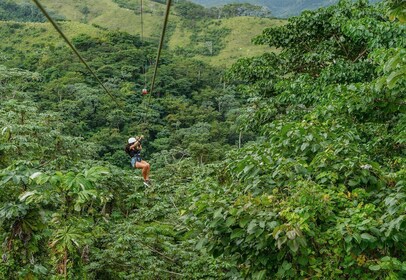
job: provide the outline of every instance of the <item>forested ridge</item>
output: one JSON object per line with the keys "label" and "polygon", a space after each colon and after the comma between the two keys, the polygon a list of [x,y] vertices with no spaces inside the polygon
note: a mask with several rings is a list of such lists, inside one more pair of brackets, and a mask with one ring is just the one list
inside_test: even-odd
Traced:
{"label": "forested ridge", "polygon": [[[259,35],[265,27],[283,24],[283,20],[261,17],[267,15],[267,11],[262,11],[261,7],[243,4],[237,4],[227,5],[221,8],[215,8],[209,9],[185,0],[173,2],[166,37],[166,45],[169,51],[181,56],[192,57],[213,65],[229,67],[241,56],[254,56],[262,53],[267,50],[265,46],[251,44],[250,40],[254,36]],[[127,32],[133,35],[142,35],[150,41],[159,40],[161,23],[165,10],[165,1],[149,0],[143,0],[143,31],[140,24],[141,12],[140,0],[92,0],[80,1],[44,0],[41,2],[55,20],[65,19],[65,28],[69,29],[67,36],[71,37],[83,33],[91,36],[89,28],[94,27]],[[41,14],[31,0],[5,0],[0,3],[0,19],[4,20],[27,21],[38,21],[37,15]],[[46,20],[42,16],[38,20]]]}
{"label": "forested ridge", "polygon": [[[143,96],[141,90],[152,75],[157,43],[153,40],[141,40],[140,36],[89,25],[63,21],[59,23],[114,97],[115,102],[104,91],[47,23],[0,21],[0,100],[0,279],[406,279],[406,72],[405,1],[393,0],[373,5],[363,0],[354,2],[343,0],[336,5],[292,17],[283,26],[270,26],[252,40],[256,44],[268,46],[270,51],[256,57],[241,58],[228,69],[219,68],[178,52],[163,51],[154,94]],[[123,148],[129,136],[145,135],[142,155],[152,166],[152,187],[144,187],[139,170],[132,169]]]}
{"label": "forested ridge", "polygon": [[[247,2],[253,5],[263,6],[271,10],[273,15],[277,17],[287,17],[299,14],[305,10],[313,10],[318,8],[336,4],[339,0],[250,0],[246,1],[242,0],[193,0],[192,2],[198,3],[204,6],[218,6],[225,5],[231,3],[245,3]],[[371,0],[368,2],[376,2],[380,0]]]}

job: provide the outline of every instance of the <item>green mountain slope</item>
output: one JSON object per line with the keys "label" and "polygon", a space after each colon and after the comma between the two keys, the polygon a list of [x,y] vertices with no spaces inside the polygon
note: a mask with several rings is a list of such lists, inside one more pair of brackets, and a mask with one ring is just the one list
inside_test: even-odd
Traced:
{"label": "green mountain slope", "polygon": [[193,0],[191,1],[200,4],[204,6],[219,6],[228,4],[233,3],[251,3],[249,4],[264,6],[271,9],[273,15],[277,17],[284,17],[292,15],[298,15],[302,10],[314,9],[325,6],[331,5],[337,2],[336,0],[218,0]]}
{"label": "green mountain slope", "polygon": [[[213,20],[202,24],[198,31],[185,28],[182,23],[177,24],[169,41],[169,49],[179,53],[183,53],[187,56],[193,56],[210,64],[220,66],[229,66],[242,56],[250,56],[258,55],[270,49],[263,46],[258,46],[251,43],[252,37],[260,34],[265,26],[280,26],[284,21],[269,19],[264,19],[249,17],[239,17],[220,20]],[[223,37],[221,33],[225,33]]]}
{"label": "green mountain slope", "polygon": [[[139,14],[130,9],[121,7],[112,0],[98,0],[76,1],[60,1],[44,0],[43,3],[46,8],[53,11],[57,11],[61,15],[65,16],[67,20],[83,22],[84,23],[100,25],[100,26],[111,29],[125,31],[131,34],[136,34],[141,32],[140,22],[140,18]],[[164,6],[163,5],[150,1],[145,1],[146,9],[148,12],[144,14],[144,22],[145,20],[144,31],[147,36],[155,36],[157,24],[162,18]]]}
{"label": "green mountain slope", "polygon": [[[167,36],[169,50],[179,52],[191,57],[195,57],[215,65],[230,65],[242,56],[252,56],[263,52],[267,49],[262,46],[254,46],[251,42],[251,38],[261,33],[264,28],[282,24],[283,22],[279,20],[245,17],[231,18],[219,20],[212,19],[198,20],[188,20],[177,15],[176,4],[171,11],[170,19]],[[47,9],[64,17],[68,21],[85,23],[98,26],[112,30],[118,30],[127,32],[131,34],[141,34],[141,21],[139,1],[101,0],[74,1],[44,0],[43,3]],[[144,35],[146,39],[157,42],[161,31],[165,6],[157,2],[145,0],[143,17],[144,23]],[[85,33],[78,26],[77,33]],[[19,3],[27,3],[25,0]]]}
{"label": "green mountain slope", "polygon": [[[216,6],[220,6],[233,3],[249,3],[254,5],[258,5],[266,7],[270,9],[275,17],[286,17],[299,14],[305,10],[313,10],[318,8],[332,5],[338,2],[338,0],[190,0],[193,2],[208,7]],[[371,0],[368,2],[374,3],[380,0]]]}

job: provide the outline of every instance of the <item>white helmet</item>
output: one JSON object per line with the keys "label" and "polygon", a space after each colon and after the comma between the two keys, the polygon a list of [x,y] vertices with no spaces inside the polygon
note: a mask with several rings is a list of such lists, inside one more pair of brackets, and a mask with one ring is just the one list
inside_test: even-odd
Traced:
{"label": "white helmet", "polygon": [[133,137],[132,137],[128,139],[128,143],[131,144],[136,142],[136,139]]}

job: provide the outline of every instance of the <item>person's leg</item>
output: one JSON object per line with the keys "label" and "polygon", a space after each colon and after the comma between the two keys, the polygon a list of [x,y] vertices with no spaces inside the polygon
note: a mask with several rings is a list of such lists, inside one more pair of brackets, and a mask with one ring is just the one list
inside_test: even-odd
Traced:
{"label": "person's leg", "polygon": [[141,163],[143,163],[145,166],[146,167],[145,170],[143,168],[143,174],[145,171],[145,175],[144,178],[146,178],[146,180],[149,180],[150,166],[151,165],[147,162],[142,160]]}
{"label": "person's leg", "polygon": [[148,162],[144,162],[147,164],[148,167],[147,174],[149,178],[150,168],[150,164]]}
{"label": "person's leg", "polygon": [[136,162],[135,167],[138,169],[142,169],[142,174],[145,181],[150,179],[149,178],[148,176],[149,174],[150,166],[147,162],[143,161],[139,162]]}

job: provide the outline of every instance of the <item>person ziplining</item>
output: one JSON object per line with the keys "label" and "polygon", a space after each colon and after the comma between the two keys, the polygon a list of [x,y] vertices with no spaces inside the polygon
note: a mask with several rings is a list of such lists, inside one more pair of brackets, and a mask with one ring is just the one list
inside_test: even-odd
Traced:
{"label": "person ziplining", "polygon": [[[138,136],[129,138],[125,150],[131,159],[131,165],[133,168],[142,169],[142,174],[145,186],[151,186],[151,182],[149,178],[150,168],[150,164],[141,158],[142,143],[143,136]],[[162,31],[159,45],[157,55],[154,72],[151,83],[150,94],[153,92],[156,78],[159,61],[164,41],[165,33],[168,21],[169,14],[170,12],[171,0],[167,0],[166,10],[163,27]],[[143,12],[143,5],[141,0],[141,39],[143,43],[143,20],[142,16]],[[146,88],[146,77],[144,71],[144,88],[141,93],[144,95],[148,94],[148,90]]]}
{"label": "person ziplining", "polygon": [[144,138],[141,134],[141,136],[132,137],[128,139],[128,142],[125,148],[125,152],[130,156],[131,160],[130,159],[131,165],[132,167],[138,169],[142,169],[142,175],[144,180],[144,184],[148,187],[152,186],[151,185],[151,182],[149,178],[150,168],[150,164],[142,159],[141,155],[142,145],[142,141]]}
{"label": "person ziplining", "polygon": [[[130,137],[124,151],[131,157],[131,164],[133,168],[142,169],[142,173],[144,180],[144,184],[149,187],[151,184],[149,177],[150,169],[150,164],[141,158],[141,153],[142,147],[141,142],[143,137]],[[56,23],[50,16],[38,0],[33,0],[34,2],[48,20],[69,46],[79,59],[105,91],[119,107],[122,107],[115,98],[98,77],[95,72],[84,59],[75,47],[65,35]],[[145,70],[146,70],[146,65],[144,68],[144,87],[141,94],[145,95],[150,94],[148,101],[149,101],[154,89],[158,68],[160,58],[164,42],[165,33],[168,21],[172,0],[167,0],[163,27],[157,53],[157,55],[153,75],[149,91],[147,90]],[[142,17],[143,11],[142,4],[142,0],[141,1],[141,16],[142,42],[143,40],[143,21]]]}

